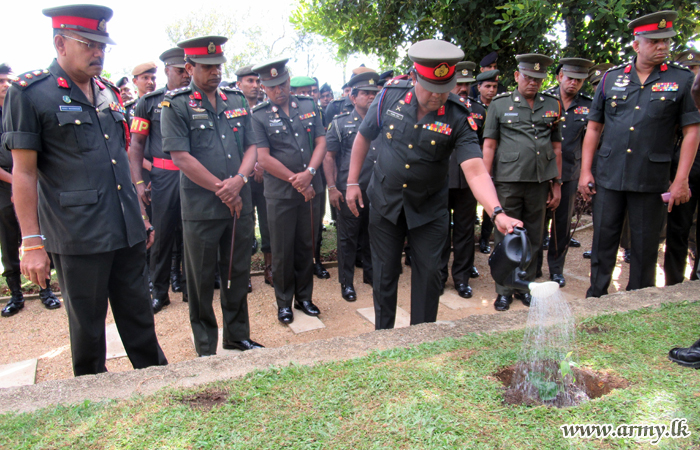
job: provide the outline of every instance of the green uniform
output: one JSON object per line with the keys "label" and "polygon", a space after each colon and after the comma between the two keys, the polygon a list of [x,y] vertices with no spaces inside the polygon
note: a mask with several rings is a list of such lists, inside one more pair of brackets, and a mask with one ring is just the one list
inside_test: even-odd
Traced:
{"label": "green uniform", "polygon": [[[494,97],[489,107],[484,127],[483,137],[498,140],[498,146],[494,156],[492,173],[500,204],[508,216],[519,219],[523,222],[533,249],[538,249],[541,245],[550,181],[559,176],[552,142],[561,142],[561,132],[559,128],[559,121],[561,114],[561,106],[558,98],[546,93],[539,93],[535,96],[532,108],[518,90]],[[528,267],[526,280],[535,281],[536,264],[532,264]],[[512,290],[496,284],[497,294],[508,296],[512,294]],[[503,234],[496,231],[496,244],[503,239]]]}
{"label": "green uniform", "polygon": [[[161,115],[161,128],[163,139],[163,152],[187,151],[216,177],[221,180],[237,176],[245,149],[254,144],[249,111],[244,97],[240,91],[229,88],[222,88],[216,92],[216,105],[211,105],[205,93],[192,82],[190,86],[166,92]],[[180,194],[183,224],[184,255],[191,324],[197,353],[202,356],[215,354],[218,340],[218,327],[212,306],[216,263],[223,278],[228,274],[233,220],[230,210],[215,193],[200,186],[181,173]],[[251,255],[250,247],[253,237],[253,227],[251,193],[247,184],[240,191],[243,207],[236,224],[231,288],[222,281],[220,292],[223,321],[223,341],[240,341],[249,339],[247,291]]]}

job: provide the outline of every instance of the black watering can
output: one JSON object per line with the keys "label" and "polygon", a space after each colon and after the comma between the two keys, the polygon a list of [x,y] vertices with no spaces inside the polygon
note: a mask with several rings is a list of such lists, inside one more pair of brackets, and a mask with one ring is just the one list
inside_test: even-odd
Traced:
{"label": "black watering can", "polygon": [[529,281],[525,281],[526,271],[532,260],[532,252],[531,245],[527,236],[527,231],[521,227],[515,227],[513,232],[505,235],[503,240],[497,244],[488,261],[493,279],[499,284],[503,286],[515,289],[529,291]]}

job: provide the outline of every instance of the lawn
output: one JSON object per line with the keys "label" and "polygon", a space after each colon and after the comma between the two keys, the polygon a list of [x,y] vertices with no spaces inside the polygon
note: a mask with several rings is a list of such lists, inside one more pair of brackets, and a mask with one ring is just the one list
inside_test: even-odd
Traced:
{"label": "lawn", "polygon": [[[483,449],[642,448],[683,449],[700,447],[700,372],[670,363],[665,357],[669,348],[681,344],[688,345],[698,339],[700,303],[682,303],[589,319],[579,322],[574,360],[587,369],[610,371],[629,381],[629,387],[576,407],[561,409],[504,405],[502,384],[492,375],[504,366],[515,364],[523,335],[522,331],[448,339],[409,348],[378,352],[362,358],[310,367],[293,366],[256,372],[244,377],[191,390],[168,390],[154,396],[102,403],[89,403],[51,408],[28,414],[7,414],[0,417],[0,447],[16,449],[35,448],[115,448],[154,449],[185,448],[253,449],[263,448],[326,449]],[[686,418],[692,436],[684,439],[664,439],[657,445],[631,439],[563,439],[559,425],[578,423],[614,424],[668,423],[675,418]]]}

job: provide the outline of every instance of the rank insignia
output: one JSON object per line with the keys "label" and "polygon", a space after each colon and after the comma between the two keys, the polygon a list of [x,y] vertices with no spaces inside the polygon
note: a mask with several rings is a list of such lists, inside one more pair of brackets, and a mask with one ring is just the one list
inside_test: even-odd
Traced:
{"label": "rank insignia", "polygon": [[199,91],[195,91],[193,94],[193,98],[199,100],[201,100],[202,99],[201,94]]}
{"label": "rank insignia", "polygon": [[626,66],[623,72],[626,74],[630,73],[631,72],[631,68],[632,68],[631,64],[630,64]]}
{"label": "rank insignia", "polygon": [[660,69],[661,72],[664,72],[668,70],[668,67],[666,63],[662,63],[664,64],[661,64]]}
{"label": "rank insignia", "polygon": [[512,111],[514,109],[513,106],[509,106],[509,111]]}
{"label": "rank insignia", "polygon": [[610,103],[611,107],[616,107],[617,105],[618,104],[614,101]]}
{"label": "rank insignia", "polygon": [[126,114],[126,110],[125,109],[121,104],[115,102],[111,102],[109,106],[112,111],[121,112],[119,113]]}
{"label": "rank insignia", "polygon": [[413,95],[412,92],[408,92],[406,95],[404,100],[406,104],[410,104],[411,103],[412,95]]}
{"label": "rank insignia", "polygon": [[29,73],[25,74],[24,76],[26,77],[24,78],[31,79],[33,78],[33,75]]}
{"label": "rank insignia", "polygon": [[[588,114],[589,112],[589,108],[584,106],[580,106],[576,108],[575,107],[574,114]],[[562,119],[563,121],[563,118]]]}
{"label": "rank insignia", "polygon": [[471,116],[469,116],[468,119],[468,121],[472,129],[475,131],[478,129],[477,125],[473,117]]}
{"label": "rank insignia", "polygon": [[194,100],[190,100],[188,104],[189,106],[194,108],[195,106],[196,108],[197,104]]}
{"label": "rank insignia", "polygon": [[225,92],[219,91],[220,97],[221,95],[222,100],[227,101],[227,96],[223,93]]}
{"label": "rank insignia", "polygon": [[297,106],[296,102],[292,102],[291,105],[293,108],[297,108]]}
{"label": "rank insignia", "polygon": [[162,107],[170,107],[170,102],[168,101],[162,101],[161,103]]}
{"label": "rank insignia", "polygon": [[674,82],[668,82],[664,83],[657,83],[652,86],[652,92],[673,92],[678,91],[678,84]]}
{"label": "rank insignia", "polygon": [[544,115],[542,116],[545,118],[555,118],[559,117],[559,116],[558,112],[554,111],[546,111]]}
{"label": "rank insignia", "polygon": [[272,109],[272,111],[276,113],[278,110],[279,109],[275,106],[273,106]]}
{"label": "rank insignia", "polygon": [[388,139],[392,139],[392,137],[391,133],[387,132],[386,134],[386,138]]}
{"label": "rank insignia", "polygon": [[99,88],[103,90],[107,88],[106,87],[99,79],[95,79],[95,83],[97,84]]}
{"label": "rank insignia", "polygon": [[57,83],[59,87],[65,88],[69,88],[69,86],[66,79],[62,77],[60,77],[57,79]]}
{"label": "rank insignia", "polygon": [[299,120],[303,120],[311,118],[316,116],[316,115],[314,111],[311,112],[306,114],[301,115],[299,118]]}
{"label": "rank insignia", "polygon": [[64,95],[62,98],[62,99],[65,103],[69,104],[73,101],[71,99],[68,95]]}
{"label": "rank insignia", "polygon": [[[36,76],[41,75],[42,72],[39,70],[37,70],[32,73]],[[691,57],[690,59],[692,59]],[[692,54],[691,55],[692,57]]]}
{"label": "rank insignia", "polygon": [[22,80],[19,82],[20,86],[25,87],[29,84],[26,81]]}
{"label": "rank insignia", "polygon": [[443,105],[438,109],[437,114],[439,116],[445,115],[445,106]]}
{"label": "rank insignia", "polygon": [[[423,127],[428,130],[431,131],[446,135],[451,135],[452,129],[449,125],[441,122],[436,122],[429,124],[424,125]],[[476,129],[476,125],[474,121],[472,128]],[[470,125],[472,124],[473,120],[469,116],[470,121]]]}
{"label": "rank insignia", "polygon": [[247,110],[244,108],[237,108],[239,109],[229,110],[224,112],[225,115],[227,119],[230,119],[247,115]]}

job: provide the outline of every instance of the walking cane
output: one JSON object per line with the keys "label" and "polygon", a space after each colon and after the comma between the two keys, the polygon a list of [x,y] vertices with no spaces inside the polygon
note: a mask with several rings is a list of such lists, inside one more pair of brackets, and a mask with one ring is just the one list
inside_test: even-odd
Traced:
{"label": "walking cane", "polygon": [[233,224],[231,240],[231,246],[229,262],[228,279],[227,288],[230,289],[231,287],[232,268],[233,264],[234,246],[235,241],[236,221],[236,215],[234,211],[233,220]]}
{"label": "walking cane", "polygon": [[310,206],[311,227],[311,231],[312,253],[312,263],[315,255],[315,242],[314,225],[313,204],[312,206],[313,201],[313,197],[309,202]]}

